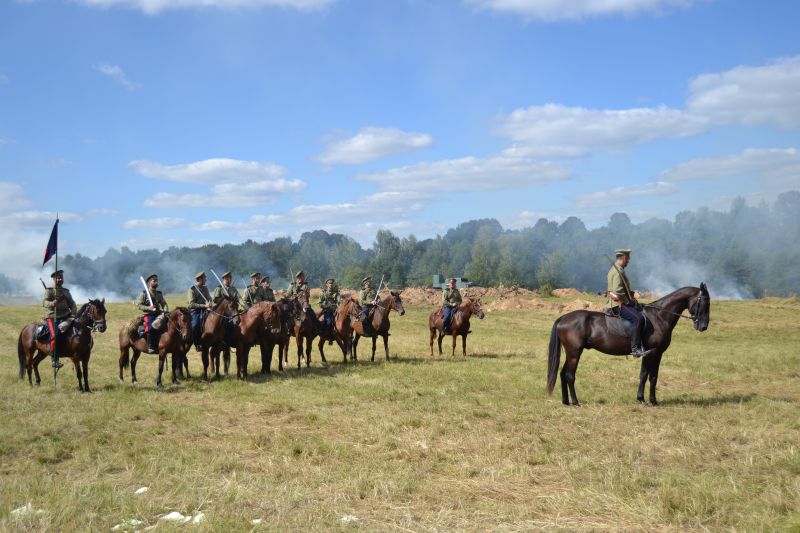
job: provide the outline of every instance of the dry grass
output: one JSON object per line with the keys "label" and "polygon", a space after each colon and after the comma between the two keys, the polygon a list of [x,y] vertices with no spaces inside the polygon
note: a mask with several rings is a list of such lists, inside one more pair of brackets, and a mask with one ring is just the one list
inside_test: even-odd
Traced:
{"label": "dry grass", "polygon": [[[315,348],[313,369],[288,372],[245,384],[229,379],[214,384],[192,380],[157,391],[155,357],[141,356],[138,387],[117,382],[116,331],[134,312],[129,304],[109,306],[110,331],[97,337],[90,378],[95,394],[79,395],[71,368],[62,370],[56,390],[46,378],[38,389],[17,380],[16,336],[21,326],[39,315],[36,307],[4,307],[0,319],[0,401],[4,422],[0,435],[0,530],[107,530],[131,517],[162,530],[364,530],[373,531],[498,530],[767,531],[800,529],[800,420],[796,414],[800,400],[799,301],[770,299],[756,302],[714,302],[710,331],[697,335],[687,322],[680,324],[661,368],[658,409],[635,403],[638,362],[586,352],[578,372],[577,391],[585,407],[566,408],[545,393],[546,347],[554,312],[493,310],[483,322],[474,321],[467,357],[428,357],[426,323],[429,307],[411,307],[403,318],[394,315],[390,347],[399,359],[386,363],[379,345],[375,363],[342,364],[339,350],[328,349],[330,367],[322,368]],[[157,517],[171,510],[207,516],[200,525],[168,525]],[[10,511],[28,503],[43,512],[12,516]],[[193,375],[199,374],[199,356],[190,354]],[[369,349],[362,340],[360,358],[368,362]],[[144,495],[133,494],[142,485],[150,488]]]}

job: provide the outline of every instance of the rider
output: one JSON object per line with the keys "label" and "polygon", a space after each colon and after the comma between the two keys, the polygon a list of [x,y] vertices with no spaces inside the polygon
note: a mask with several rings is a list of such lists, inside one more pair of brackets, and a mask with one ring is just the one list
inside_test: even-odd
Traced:
{"label": "rider", "polygon": [[195,348],[199,352],[203,350],[200,345],[201,329],[203,319],[207,312],[212,307],[211,298],[206,283],[206,277],[205,272],[198,272],[195,277],[196,283],[189,288],[187,294],[188,307],[191,314],[191,327]]}
{"label": "rider", "polygon": [[306,305],[306,312],[310,314],[313,320],[318,321],[314,312],[310,305],[310,288],[308,282],[306,281],[304,272],[301,270],[295,275],[295,282],[290,284],[285,297],[291,299],[294,295],[304,294]]}
{"label": "rider", "polygon": [[356,319],[366,324],[370,316],[372,310],[377,301],[378,295],[372,284],[372,278],[369,275],[362,280],[363,288],[359,293],[359,303],[362,307],[362,311]]}
{"label": "rider", "polygon": [[239,303],[240,311],[245,311],[255,304],[264,300],[261,287],[259,285],[259,281],[261,276],[260,272],[254,272],[250,274],[251,283],[248,287],[244,289],[243,295]]}
{"label": "rider", "polygon": [[336,310],[342,299],[339,293],[339,289],[335,282],[334,278],[328,278],[326,281],[325,287],[323,288],[319,297],[319,303],[320,307],[323,312],[325,330],[329,333],[332,329],[333,325],[333,317]]}
{"label": "rider", "polygon": [[[142,291],[137,302],[137,308],[144,312],[143,319],[147,343],[147,353],[152,354],[157,352],[156,341],[156,332],[152,324],[160,314],[166,312],[170,312],[168,306],[163,296],[162,292],[157,290],[159,282],[157,274],[151,274],[146,279],[147,287],[150,298],[148,300],[148,294]],[[152,305],[149,303],[152,298]]]}
{"label": "rider", "polygon": [[442,295],[442,303],[444,315],[442,334],[451,334],[451,322],[454,309],[458,307],[462,302],[461,292],[456,287],[456,278],[448,278],[449,287],[444,289]]}
{"label": "rider", "polygon": [[262,293],[263,301],[276,302],[274,291],[271,287],[271,282],[269,276],[264,276],[260,282],[260,288]]}
{"label": "rider", "polygon": [[60,323],[74,315],[77,311],[76,305],[68,289],[63,286],[63,270],[57,270],[50,275],[54,282],[54,287],[45,289],[43,301],[43,305],[48,311],[46,320],[51,337],[51,348],[50,353],[53,368],[60,368],[64,365],[58,361],[57,346],[57,341],[62,338],[59,326]]}
{"label": "rider", "polygon": [[222,285],[217,286],[212,295],[211,301],[216,306],[221,302],[223,298],[227,297],[232,301],[235,306],[238,306],[240,298],[238,291],[232,284],[232,273],[229,271],[222,274],[221,279],[222,281]]}
{"label": "rider", "polygon": [[633,328],[631,339],[632,350],[631,355],[636,358],[648,355],[651,350],[644,350],[641,341],[642,331],[644,324],[644,318],[632,291],[627,276],[624,271],[630,260],[631,249],[616,249],[615,254],[615,261],[607,275],[607,291],[609,299],[609,308],[619,304],[619,313],[621,318],[629,322]]}

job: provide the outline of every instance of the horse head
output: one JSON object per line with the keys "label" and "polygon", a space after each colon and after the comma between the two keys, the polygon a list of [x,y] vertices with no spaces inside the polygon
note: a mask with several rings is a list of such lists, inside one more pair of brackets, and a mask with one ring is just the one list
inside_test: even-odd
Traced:
{"label": "horse head", "polygon": [[402,302],[400,295],[400,291],[390,291],[390,297],[386,299],[389,300],[390,308],[397,312],[401,316],[403,316],[405,312],[403,307]]}
{"label": "horse head", "polygon": [[707,330],[710,318],[710,296],[706,284],[701,282],[698,294],[694,296],[690,299],[688,308],[693,322],[694,328],[698,331],[702,332]]}
{"label": "horse head", "polygon": [[86,314],[88,317],[90,322],[89,327],[101,333],[106,330],[106,309],[104,305],[104,297],[102,300],[96,299],[90,299],[82,308],[79,315]]}
{"label": "horse head", "polygon": [[177,307],[170,315],[169,320],[174,326],[180,335],[182,341],[187,342],[191,340],[191,316],[188,310],[183,307]]}
{"label": "horse head", "polygon": [[264,322],[264,328],[273,335],[276,335],[280,333],[282,328],[282,317],[281,308],[278,303],[266,302],[262,302],[264,308],[260,310],[262,319]]}
{"label": "horse head", "polygon": [[481,305],[480,298],[473,299],[469,297],[468,301],[469,305],[469,309],[473,315],[477,316],[480,320],[484,319],[484,313]]}

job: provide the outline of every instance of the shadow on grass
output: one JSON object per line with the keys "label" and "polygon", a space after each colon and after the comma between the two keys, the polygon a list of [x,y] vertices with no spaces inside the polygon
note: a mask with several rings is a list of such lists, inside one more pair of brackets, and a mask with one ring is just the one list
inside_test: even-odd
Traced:
{"label": "shadow on grass", "polygon": [[708,407],[729,404],[747,403],[752,401],[756,395],[752,393],[747,394],[734,394],[711,397],[692,397],[669,399],[661,401],[660,404],[663,407],[687,405],[691,406]]}

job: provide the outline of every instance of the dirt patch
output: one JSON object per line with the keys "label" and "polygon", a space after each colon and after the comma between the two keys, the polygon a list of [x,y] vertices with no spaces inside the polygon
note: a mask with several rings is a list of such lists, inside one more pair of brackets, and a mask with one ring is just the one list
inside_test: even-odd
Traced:
{"label": "dirt patch", "polygon": [[[561,289],[564,293],[560,297],[578,297],[574,301],[563,303],[550,300],[543,300],[538,292],[519,287],[501,287],[483,288],[470,287],[462,290],[462,296],[472,298],[480,298],[486,311],[516,309],[537,310],[567,312],[580,309],[584,309],[600,311],[605,308],[604,304],[592,302],[579,297],[586,295],[575,289]],[[441,289],[418,288],[409,288],[402,291],[403,302],[408,304],[438,306],[441,302]]]}

